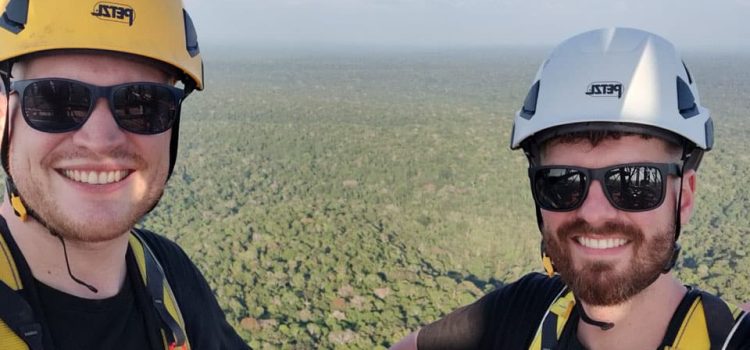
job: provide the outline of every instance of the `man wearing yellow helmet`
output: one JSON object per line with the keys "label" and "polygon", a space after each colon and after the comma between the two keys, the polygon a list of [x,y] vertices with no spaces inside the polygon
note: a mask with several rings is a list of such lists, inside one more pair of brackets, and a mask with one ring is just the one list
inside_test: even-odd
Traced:
{"label": "man wearing yellow helmet", "polygon": [[6,175],[7,194],[0,208],[0,349],[242,349],[247,347],[227,322],[204,277],[175,243],[149,231],[134,229],[134,224],[156,205],[175,164],[181,103],[192,91],[203,89],[203,70],[195,29],[180,0],[138,0],[104,1],[9,0],[0,19],[0,76],[4,86],[0,101],[3,130],[0,154]]}
{"label": "man wearing yellow helmet", "polygon": [[542,259],[546,274],[530,273],[406,337],[392,349],[624,349],[750,349],[750,319],[745,311],[695,287],[684,286],[671,272],[680,250],[678,240],[681,226],[688,222],[694,208],[698,167],[704,153],[713,147],[713,125],[709,110],[701,105],[694,80],[672,44],[658,35],[630,28],[613,28],[586,32],[573,37],[556,47],[540,68],[521,109],[515,115],[510,148],[523,150],[529,162],[528,174],[542,238]]}

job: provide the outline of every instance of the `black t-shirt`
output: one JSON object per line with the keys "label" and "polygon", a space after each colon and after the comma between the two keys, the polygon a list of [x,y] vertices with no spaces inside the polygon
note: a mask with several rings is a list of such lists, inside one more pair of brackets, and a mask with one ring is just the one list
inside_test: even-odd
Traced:
{"label": "black t-shirt", "polygon": [[106,299],[98,300],[84,299],[61,292],[38,281],[36,285],[40,298],[41,305],[55,349],[60,350],[99,349],[152,349],[146,328],[146,323],[140,305],[136,302],[132,284],[130,278],[126,278],[122,290],[116,295]]}
{"label": "black t-shirt", "polygon": [[[462,307],[441,319],[422,328],[418,335],[418,349],[423,350],[496,349],[528,349],[535,336],[541,322],[550,305],[565,287],[559,276],[550,278],[540,273],[530,273],[517,281],[491,292],[472,304]],[[577,336],[577,328],[579,320],[578,309],[574,308],[564,328],[558,343],[559,349],[574,350],[585,350]],[[736,330],[729,349],[750,349],[750,322],[743,322]],[[678,316],[673,318],[670,326],[680,326],[684,319]],[[686,298],[682,304],[689,304]]]}
{"label": "black t-shirt", "polygon": [[[44,350],[91,349],[164,350],[161,335],[162,323],[149,297],[130,248],[126,256],[127,268],[127,280],[122,290],[114,297],[97,301],[77,298],[55,290],[36,281],[31,274],[29,267],[11,236],[5,220],[0,215],[0,232],[7,243],[16,263],[24,288],[20,293],[31,305],[36,321],[42,325]],[[179,246],[166,238],[141,229],[141,236],[163,268],[185,322],[185,330],[193,350],[229,350],[249,348],[226,321],[224,314],[204,277]]]}
{"label": "black t-shirt", "polygon": [[540,322],[552,301],[556,298],[564,286],[558,277],[549,278],[545,275],[534,273],[525,276],[519,280],[489,293],[474,303],[461,308],[439,320],[422,328],[418,336],[418,346],[419,350],[452,349],[526,349],[532,341]]}

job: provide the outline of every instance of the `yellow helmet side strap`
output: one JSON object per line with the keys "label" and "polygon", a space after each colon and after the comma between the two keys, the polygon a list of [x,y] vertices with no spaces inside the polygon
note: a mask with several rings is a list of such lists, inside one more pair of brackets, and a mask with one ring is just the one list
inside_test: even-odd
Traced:
{"label": "yellow helmet side strap", "polygon": [[26,221],[28,217],[28,214],[25,206],[21,200],[20,196],[16,195],[18,194],[12,193],[14,194],[11,194],[10,202],[15,214],[19,217],[22,222]]}
{"label": "yellow helmet side strap", "polygon": [[545,271],[549,277],[553,277],[555,273],[555,270],[552,262],[550,257],[546,253],[543,253],[542,262],[543,267]]}
{"label": "yellow helmet side strap", "polygon": [[9,174],[8,165],[6,164],[8,155],[7,155],[9,144],[6,140],[10,137],[8,129],[10,126],[7,122],[8,116],[6,116],[5,134],[3,138],[2,147],[3,166],[6,172],[6,195],[10,198],[10,202],[15,214],[19,217],[22,222],[26,221],[28,217],[28,211],[20,196],[12,179]]}

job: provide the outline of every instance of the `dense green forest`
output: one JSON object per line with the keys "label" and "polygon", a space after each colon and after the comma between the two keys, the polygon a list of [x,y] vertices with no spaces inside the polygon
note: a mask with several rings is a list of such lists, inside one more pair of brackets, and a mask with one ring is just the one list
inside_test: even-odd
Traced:
{"label": "dense green forest", "polygon": [[[541,270],[538,258],[539,240],[522,155],[508,149],[513,112],[520,106],[538,66],[548,50],[490,48],[485,49],[277,51],[238,52],[206,51],[206,91],[190,96],[183,109],[179,161],[164,199],[142,224],[175,239],[202,269],[232,324],[249,344],[258,349],[384,349],[410,331],[529,271]],[[749,54],[688,53],[684,57],[700,87],[703,103],[712,109],[716,127],[716,148],[706,156],[699,175],[697,212],[684,230],[678,274],[685,281],[737,302],[750,299],[750,252],[743,243],[750,230],[749,150],[747,114],[750,108]]]}

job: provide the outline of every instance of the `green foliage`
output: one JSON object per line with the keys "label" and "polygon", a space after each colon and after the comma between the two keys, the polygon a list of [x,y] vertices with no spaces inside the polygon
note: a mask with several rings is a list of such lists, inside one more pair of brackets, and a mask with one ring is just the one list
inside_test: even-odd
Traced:
{"label": "green foliage", "polygon": [[[215,291],[229,319],[247,342],[257,349],[361,348],[382,350],[412,330],[537,267],[539,237],[526,177],[524,155],[507,150],[512,116],[521,103],[544,51],[483,50],[453,51],[259,54],[207,62],[207,90],[190,97],[182,111],[180,158],[163,200],[142,224],[175,239],[197,263]],[[682,235],[683,253],[679,277],[736,302],[750,294],[750,253],[743,243],[749,231],[747,175],[750,165],[745,116],[750,103],[739,91],[750,91],[750,72],[741,68],[749,57],[698,56],[687,59],[701,88],[704,103],[714,110],[717,138],[716,149],[706,157],[700,172],[698,210]]]}

